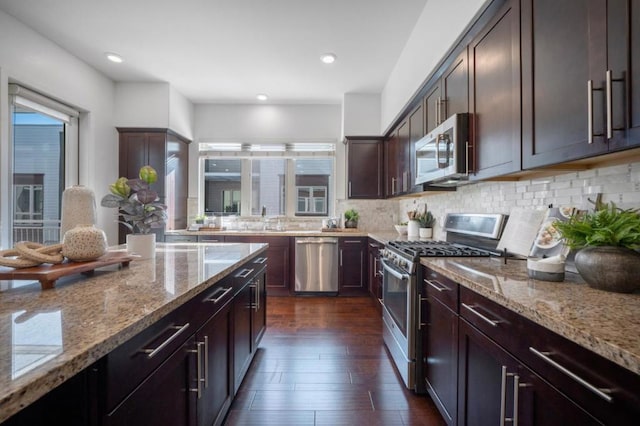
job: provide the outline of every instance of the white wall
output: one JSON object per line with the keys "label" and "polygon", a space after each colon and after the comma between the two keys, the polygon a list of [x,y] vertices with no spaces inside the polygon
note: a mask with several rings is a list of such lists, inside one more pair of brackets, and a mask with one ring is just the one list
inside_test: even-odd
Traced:
{"label": "white wall", "polygon": [[[79,182],[93,189],[98,201],[107,191],[108,184],[117,179],[117,133],[114,127],[113,113],[115,88],[113,82],[77,58],[0,10],[0,170],[6,175],[10,169],[11,160],[9,149],[9,107],[6,89],[9,81],[17,82],[81,110]],[[106,231],[110,242],[115,240],[117,229],[111,209],[98,208],[98,226]],[[0,174],[0,216],[5,221],[10,215],[8,198],[11,193],[8,180]],[[8,246],[8,225],[3,222],[0,227],[1,236],[0,247]]]}
{"label": "white wall", "polygon": [[343,97],[342,112],[342,136],[373,136],[380,135],[381,109],[381,98],[380,94],[345,93]]}
{"label": "white wall", "polygon": [[117,127],[146,127],[169,128],[170,83],[138,83],[119,82],[115,84],[116,92],[114,111],[114,125]]}
{"label": "white wall", "polygon": [[195,142],[232,142],[236,141],[247,142],[262,140],[268,140],[288,142],[301,141],[336,141],[340,140],[341,122],[341,105],[293,105],[285,104],[281,105],[209,104],[198,104],[195,108]]}
{"label": "white wall", "polygon": [[391,124],[394,119],[405,107],[447,51],[452,47],[453,43],[475,16],[491,0],[428,0],[397,62],[392,71],[382,92],[381,99],[382,107],[380,132],[383,133]]}
{"label": "white wall", "polygon": [[169,123],[168,127],[182,136],[190,140],[193,140],[194,134],[194,117],[195,109],[193,104],[172,86],[171,85],[169,93]]}

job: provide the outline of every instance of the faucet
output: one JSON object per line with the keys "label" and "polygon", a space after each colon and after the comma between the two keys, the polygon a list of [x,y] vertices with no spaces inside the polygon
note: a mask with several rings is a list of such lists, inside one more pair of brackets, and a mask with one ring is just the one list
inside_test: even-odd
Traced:
{"label": "faucet", "polygon": [[262,229],[263,227],[263,231],[266,231],[267,226],[266,215],[266,206],[264,205],[262,206],[261,215],[263,224]]}

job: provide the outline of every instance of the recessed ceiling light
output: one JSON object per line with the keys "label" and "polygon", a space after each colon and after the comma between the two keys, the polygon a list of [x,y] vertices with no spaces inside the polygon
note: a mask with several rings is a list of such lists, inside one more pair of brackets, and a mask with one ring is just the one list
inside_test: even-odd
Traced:
{"label": "recessed ceiling light", "polygon": [[331,64],[335,62],[336,58],[337,58],[335,54],[331,53],[326,53],[322,55],[321,54],[320,58],[323,63],[327,64]]}
{"label": "recessed ceiling light", "polygon": [[122,63],[123,61],[122,57],[120,55],[113,53],[108,52],[104,54],[109,60],[115,63]]}
{"label": "recessed ceiling light", "polygon": [[265,94],[258,94],[257,96],[256,94],[256,99],[258,99],[260,101],[266,101],[268,98],[269,97]]}

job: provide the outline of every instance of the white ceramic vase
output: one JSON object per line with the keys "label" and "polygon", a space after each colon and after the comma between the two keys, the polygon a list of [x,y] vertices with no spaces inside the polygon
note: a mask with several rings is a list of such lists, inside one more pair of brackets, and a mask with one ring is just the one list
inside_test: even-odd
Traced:
{"label": "white ceramic vase", "polygon": [[103,230],[97,228],[90,224],[80,224],[66,232],[63,239],[62,255],[73,261],[84,261],[95,260],[107,252],[107,239]]}
{"label": "white ceramic vase", "polygon": [[419,228],[419,237],[422,239],[427,239],[432,238],[433,234],[433,229],[431,228]]}
{"label": "white ceramic vase", "polygon": [[142,260],[155,258],[156,238],[156,233],[150,233],[148,234],[127,234],[126,238],[127,250],[128,254],[138,256],[138,259]]}
{"label": "white ceramic vase", "polygon": [[415,238],[419,237],[419,235],[420,223],[416,220],[409,220],[407,226],[407,234],[408,238]]}
{"label": "white ceramic vase", "polygon": [[96,225],[96,205],[94,193],[91,189],[81,185],[75,185],[65,189],[62,194],[61,211],[60,242],[64,241],[64,236],[67,231],[79,225]]}

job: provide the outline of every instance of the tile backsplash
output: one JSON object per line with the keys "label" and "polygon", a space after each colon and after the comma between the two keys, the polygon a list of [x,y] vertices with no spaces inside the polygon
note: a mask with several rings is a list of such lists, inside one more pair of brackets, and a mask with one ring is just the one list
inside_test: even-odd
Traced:
{"label": "tile backsplash", "polygon": [[401,219],[406,221],[406,212],[426,204],[437,220],[434,230],[434,238],[440,239],[445,237],[441,226],[447,213],[454,212],[477,213],[502,213],[507,214],[515,207],[543,209],[550,205],[570,205],[582,209],[589,209],[593,206],[588,200],[595,200],[596,193],[602,193],[604,202],[612,201],[622,208],[640,208],[640,162],[626,164],[561,174],[542,178],[509,182],[480,182],[459,187],[457,191],[432,194],[398,201]]}

